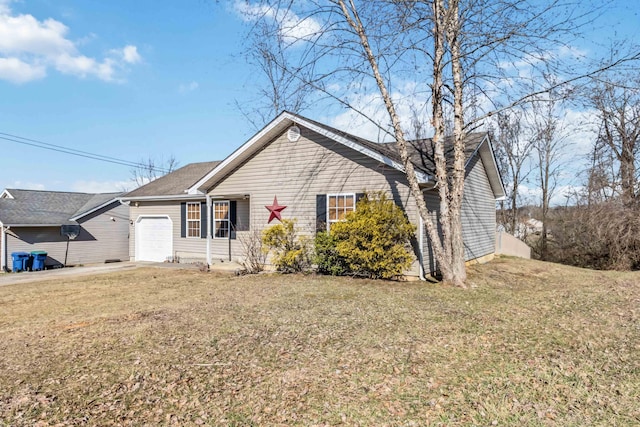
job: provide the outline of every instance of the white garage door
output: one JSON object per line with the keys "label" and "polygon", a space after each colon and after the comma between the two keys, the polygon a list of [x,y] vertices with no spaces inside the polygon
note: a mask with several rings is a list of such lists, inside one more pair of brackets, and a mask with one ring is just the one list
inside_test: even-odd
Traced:
{"label": "white garage door", "polygon": [[136,261],[150,261],[163,262],[172,256],[172,221],[167,217],[160,216],[156,217],[149,216],[138,218],[135,231]]}

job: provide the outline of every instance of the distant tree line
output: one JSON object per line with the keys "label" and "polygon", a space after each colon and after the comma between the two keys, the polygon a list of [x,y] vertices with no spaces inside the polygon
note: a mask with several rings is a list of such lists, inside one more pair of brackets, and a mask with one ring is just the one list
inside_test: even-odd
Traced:
{"label": "distant tree line", "polygon": [[[522,238],[531,245],[535,258],[590,268],[632,270],[640,269],[640,198],[638,170],[640,127],[640,80],[637,69],[595,74],[586,85],[564,94],[554,94],[543,100],[535,100],[527,107],[498,114],[494,121],[493,131],[499,166],[507,187],[507,199],[498,206],[498,222],[505,230]],[[577,173],[571,167],[571,154],[572,147],[567,146],[568,130],[559,107],[568,103],[577,104],[590,113],[591,121],[580,124],[595,130],[587,160],[588,165],[577,178],[579,183],[570,194],[566,194],[566,204],[552,207],[550,202],[556,191],[559,179],[564,172]],[[523,200],[520,188],[525,179],[537,183],[540,190],[538,200]],[[541,226],[531,223],[531,217],[541,221]],[[534,208],[522,208],[522,204],[534,204]]]}

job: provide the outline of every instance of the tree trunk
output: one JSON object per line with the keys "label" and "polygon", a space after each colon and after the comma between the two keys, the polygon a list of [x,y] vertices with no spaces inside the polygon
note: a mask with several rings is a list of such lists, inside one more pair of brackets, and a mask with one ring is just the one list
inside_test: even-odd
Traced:
{"label": "tree trunk", "polygon": [[452,75],[454,86],[454,146],[453,177],[451,187],[451,199],[450,203],[451,219],[452,263],[453,276],[451,280],[453,285],[465,287],[466,278],[465,255],[462,233],[462,220],[461,216],[464,187],[465,161],[464,149],[465,139],[463,101],[463,73],[461,63],[460,40],[459,41],[461,27],[460,22],[458,0],[450,0],[449,5],[446,34],[451,54]]}
{"label": "tree trunk", "polygon": [[392,123],[395,137],[408,181],[410,192],[416,203],[418,210],[428,234],[435,257],[438,263],[445,282],[453,276],[451,264],[445,255],[437,230],[430,217],[422,191],[417,180],[414,167],[409,157],[406,140],[393,102],[380,73],[376,59],[370,46],[366,33],[358,15],[357,10],[352,0],[349,0],[349,9],[343,0],[339,0],[338,3],[346,20],[358,36],[367,59],[371,67],[377,85]]}

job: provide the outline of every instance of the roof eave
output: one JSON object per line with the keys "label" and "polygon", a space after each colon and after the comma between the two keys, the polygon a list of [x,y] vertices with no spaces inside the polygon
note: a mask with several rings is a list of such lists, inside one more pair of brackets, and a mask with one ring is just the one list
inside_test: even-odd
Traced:
{"label": "roof eave", "polygon": [[54,223],[48,224],[38,223],[32,224],[26,223],[28,224],[20,223],[12,223],[4,224],[5,227],[58,227],[67,224],[69,224],[71,221],[64,223]]}
{"label": "roof eave", "polygon": [[0,194],[0,198],[5,198],[14,199],[14,196],[6,189],[4,189]]}
{"label": "roof eave", "polygon": [[173,195],[151,196],[123,197],[117,199],[122,202],[149,201],[159,201],[182,200],[194,200],[203,199],[206,195],[199,193],[201,194],[189,194]]}
{"label": "roof eave", "polygon": [[488,134],[486,134],[476,150],[480,155],[487,171],[487,175],[489,179],[496,201],[504,200],[506,197],[506,191],[497,164],[494,149]]}
{"label": "roof eave", "polygon": [[70,218],[71,221],[76,221],[101,209],[111,204],[120,200],[120,199],[116,197],[116,198],[110,200],[106,202],[87,211]]}
{"label": "roof eave", "polygon": [[[224,160],[215,168],[187,190],[188,194],[196,194],[204,190],[205,192],[215,184],[214,178],[221,174],[228,173],[256,152],[260,147],[279,135],[288,125],[297,124],[302,126],[363,154],[377,161],[402,172],[406,171],[402,164],[392,159],[366,147],[354,141],[307,120],[303,117],[286,112],[282,113]],[[416,170],[416,176],[421,184],[431,182],[429,175]]]}

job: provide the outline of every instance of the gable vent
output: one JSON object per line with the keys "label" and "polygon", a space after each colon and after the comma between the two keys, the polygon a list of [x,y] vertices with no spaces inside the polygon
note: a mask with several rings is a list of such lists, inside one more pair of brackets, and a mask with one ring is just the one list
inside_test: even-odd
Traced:
{"label": "gable vent", "polygon": [[300,128],[294,125],[288,129],[287,136],[288,140],[292,142],[295,142],[299,140],[300,136]]}

